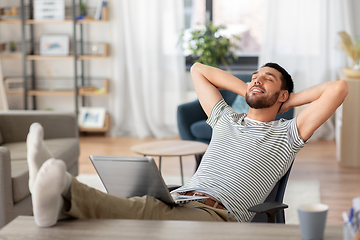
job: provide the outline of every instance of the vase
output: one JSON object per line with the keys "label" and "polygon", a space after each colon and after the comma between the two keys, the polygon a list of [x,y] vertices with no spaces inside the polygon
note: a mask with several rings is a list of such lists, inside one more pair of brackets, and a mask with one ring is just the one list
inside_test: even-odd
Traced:
{"label": "vase", "polygon": [[354,78],[360,78],[360,68],[356,69],[357,68],[343,68],[343,71],[347,77]]}

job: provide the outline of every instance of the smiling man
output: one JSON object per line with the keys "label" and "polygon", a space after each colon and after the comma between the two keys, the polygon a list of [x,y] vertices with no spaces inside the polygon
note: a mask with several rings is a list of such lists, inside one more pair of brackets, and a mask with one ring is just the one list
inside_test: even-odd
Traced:
{"label": "smiling man", "polygon": [[[287,171],[294,160],[295,156],[302,148],[314,132],[318,128],[332,115],[345,99],[348,89],[345,81],[328,82],[314,86],[294,95],[292,78],[282,67],[274,63],[268,63],[252,74],[252,81],[247,84],[225,71],[195,62],[191,69],[192,79],[200,102],[208,118],[207,122],[213,129],[212,139],[199,167],[193,177],[182,187],[173,192],[188,195],[202,195],[210,198],[205,203],[195,202],[170,206],[149,196],[130,198],[120,198],[94,190],[80,183],[67,172],[63,161],[54,159],[46,160],[50,155],[43,143],[43,130],[39,124],[32,125],[28,137],[28,160],[30,175],[29,185],[32,195],[35,221],[40,226],[45,227],[54,225],[60,217],[91,218],[124,218],[169,220],[233,221],[244,222],[251,221],[254,215],[246,209],[264,201],[276,183]],[[236,113],[224,100],[219,92],[220,88],[232,91],[244,97],[250,107],[248,113]],[[282,119],[274,121],[276,114],[286,112],[289,108],[309,104],[296,118],[289,120]]]}

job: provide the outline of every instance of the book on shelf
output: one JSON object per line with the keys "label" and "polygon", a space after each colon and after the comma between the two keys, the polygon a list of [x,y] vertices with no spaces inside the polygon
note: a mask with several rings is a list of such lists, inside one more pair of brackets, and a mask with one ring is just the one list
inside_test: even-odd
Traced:
{"label": "book on shelf", "polygon": [[94,20],[101,20],[102,18],[102,12],[103,8],[107,5],[107,1],[102,0],[98,0],[98,2],[95,13]]}

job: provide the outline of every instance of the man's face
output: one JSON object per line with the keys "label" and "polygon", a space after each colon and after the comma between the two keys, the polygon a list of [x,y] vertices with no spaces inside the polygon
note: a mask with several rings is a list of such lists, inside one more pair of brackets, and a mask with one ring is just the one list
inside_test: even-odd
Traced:
{"label": "man's face", "polygon": [[281,73],[273,68],[268,67],[264,67],[253,73],[251,83],[248,84],[248,88],[245,96],[247,104],[252,108],[259,109],[264,108],[268,108],[272,106],[277,102],[281,89]]}

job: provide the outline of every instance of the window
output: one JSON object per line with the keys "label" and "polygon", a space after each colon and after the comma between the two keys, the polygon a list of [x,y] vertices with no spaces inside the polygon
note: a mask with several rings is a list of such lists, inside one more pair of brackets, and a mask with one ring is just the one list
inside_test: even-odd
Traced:
{"label": "window", "polygon": [[[238,45],[239,47],[236,53],[239,57],[235,63],[230,65],[232,70],[253,70],[257,69],[258,60],[258,56],[260,52],[262,40],[262,25],[264,14],[265,0],[184,0],[185,26],[185,32],[195,28],[198,24],[203,25],[209,21],[213,21],[215,25],[225,25],[227,28],[225,32],[226,35],[238,35],[241,39]],[[191,57],[187,57],[187,65],[191,65],[193,60]],[[188,56],[190,53],[185,51],[184,55]]]}

